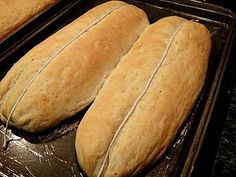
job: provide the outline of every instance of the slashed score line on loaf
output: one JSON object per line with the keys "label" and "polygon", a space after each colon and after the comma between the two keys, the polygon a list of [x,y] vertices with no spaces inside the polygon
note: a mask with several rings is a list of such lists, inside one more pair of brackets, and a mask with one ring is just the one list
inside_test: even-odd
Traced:
{"label": "slashed score line on loaf", "polygon": [[87,32],[94,26],[100,22],[107,16],[116,10],[126,5],[118,5],[120,6],[116,6],[103,14],[100,18],[87,27],[87,28],[80,33],[74,37],[60,49],[50,58],[49,59],[38,71],[34,76],[29,82],[26,86],[24,90],[23,90],[13,106],[7,118],[4,118],[7,120],[6,123],[5,129],[3,137],[3,144],[2,146],[5,150],[7,147],[7,136],[6,138],[7,130],[9,125],[9,121],[11,117],[14,112],[14,111],[22,98],[25,94],[30,86],[40,73],[51,63],[56,56],[60,53],[74,41],[85,33]]}
{"label": "slashed score line on loaf", "polygon": [[163,54],[160,61],[157,65],[157,66],[154,70],[154,71],[148,81],[145,88],[144,89],[140,95],[138,96],[133,105],[122,122],[120,126],[119,126],[112,139],[109,145],[104,158],[100,169],[97,177],[101,177],[103,171],[106,163],[108,160],[109,154],[113,146],[117,136],[118,136],[121,130],[124,126],[127,121],[134,111],[138,104],[141,100],[147,91],[150,86],[152,82],[152,81],[157,73],[162,64],[166,57],[171,46],[171,45],[173,42],[178,33],[181,29],[184,24],[184,22],[183,22],[179,24],[179,25],[176,29],[171,36],[169,40],[169,42],[166,49]]}

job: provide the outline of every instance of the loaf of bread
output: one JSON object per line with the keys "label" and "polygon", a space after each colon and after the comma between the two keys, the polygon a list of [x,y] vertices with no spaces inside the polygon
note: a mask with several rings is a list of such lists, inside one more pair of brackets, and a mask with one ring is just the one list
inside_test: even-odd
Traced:
{"label": "loaf of bread", "polygon": [[93,101],[104,81],[117,64],[122,56],[126,54],[143,31],[149,24],[147,17],[144,11],[134,6],[118,1],[111,1],[98,6],[89,11],[32,49],[14,65],[0,83],[0,119],[5,122],[9,119],[9,124],[23,130],[31,132],[41,131],[54,126],[63,120],[73,115],[87,106]]}
{"label": "loaf of bread", "polygon": [[56,0],[0,0],[0,39],[1,39],[9,33],[13,31],[22,24],[46,8],[50,5],[54,3]]}
{"label": "loaf of bread", "polygon": [[175,16],[171,16],[160,20],[146,28],[132,48],[121,60],[117,66],[112,72],[105,82],[94,102],[86,113],[79,126],[77,131],[75,145],[77,158],[80,166],[89,177],[98,177],[102,176],[109,177],[135,176],[146,167],[154,163],[163,154],[174,138],[178,130],[190,112],[197,99],[202,87],[204,83],[208,62],[209,53],[211,46],[211,41],[209,32],[204,25]]}

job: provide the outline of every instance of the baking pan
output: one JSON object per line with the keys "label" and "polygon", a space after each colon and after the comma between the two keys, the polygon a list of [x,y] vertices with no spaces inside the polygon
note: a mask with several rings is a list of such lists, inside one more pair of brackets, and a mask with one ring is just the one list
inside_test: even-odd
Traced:
{"label": "baking pan", "polygon": [[66,0],[56,0],[56,1],[45,8],[38,13],[31,17],[27,20],[14,29],[3,37],[3,38],[0,39],[0,45],[5,42],[8,43],[5,41],[11,41],[15,43],[17,39],[21,39],[21,37],[23,37],[29,33],[31,32],[27,30],[31,29],[32,31],[32,27],[36,24],[43,23],[43,21],[47,21],[49,16],[49,13],[51,13],[51,11],[55,11],[55,9],[59,9],[58,7],[66,3]]}
{"label": "baking pan", "polygon": [[[212,36],[212,50],[210,56],[206,82],[197,102],[188,118],[184,124],[173,142],[162,157],[155,164],[144,171],[140,176],[153,177],[190,176],[193,168],[213,110],[224,74],[232,44],[235,32],[235,15],[230,11],[221,7],[193,1],[143,0],[127,0],[126,2],[133,4],[143,9],[147,14],[151,23],[165,16],[176,15],[189,19],[198,21],[206,25],[210,31]],[[8,143],[8,149],[0,151],[0,176],[4,176],[45,177],[66,177],[85,176],[81,170],[76,160],[74,144],[76,129],[87,109],[66,120],[54,128],[41,133],[31,134],[10,127],[7,136],[14,139]],[[93,7],[105,1],[98,0],[82,1],[75,1],[66,7],[45,24],[40,31],[36,32],[21,43],[0,57],[0,80],[12,65],[32,47],[74,19]],[[0,144],[3,144],[3,139],[4,125],[0,123]]]}
{"label": "baking pan", "polygon": [[[51,34],[49,32],[45,31],[46,28],[55,21],[62,16],[65,15],[70,8],[74,3],[78,4],[81,0],[69,0],[71,1],[65,0],[57,0],[52,4],[50,5],[39,13],[28,20],[26,21],[14,30],[5,36],[4,38],[0,39],[0,62],[8,57],[13,52],[21,48],[21,46],[28,46],[28,49],[32,47],[34,45],[40,41],[37,40],[43,40],[43,38],[42,37],[38,38],[36,36],[42,33],[44,33],[44,37]],[[33,43],[26,43],[29,41],[33,41]]]}
{"label": "baking pan", "polygon": [[[38,13],[31,17],[27,20],[18,26],[10,32],[2,37],[0,40],[0,44],[7,40],[9,39],[7,38],[11,38],[15,35],[13,34],[20,35],[19,33],[22,33],[17,31],[21,31],[25,26],[30,25],[33,21],[38,20],[39,16],[41,16],[47,11],[54,6],[60,2],[60,0],[58,0],[54,2],[55,3],[50,4],[43,9]],[[45,19],[45,16],[44,17]]]}
{"label": "baking pan", "polygon": [[37,14],[31,17],[27,20],[21,24],[9,33],[2,38],[0,40],[0,44],[1,46],[4,42],[5,44],[3,45],[6,45],[12,42],[12,43],[16,43],[17,40],[22,40],[22,38],[26,38],[24,37],[28,35],[28,36],[32,35],[32,30],[36,31],[35,30],[44,24],[48,23],[56,15],[58,11],[62,10],[62,8],[67,6],[74,2],[74,0],[69,0],[71,1],[65,0],[54,0],[56,1],[45,8]]}

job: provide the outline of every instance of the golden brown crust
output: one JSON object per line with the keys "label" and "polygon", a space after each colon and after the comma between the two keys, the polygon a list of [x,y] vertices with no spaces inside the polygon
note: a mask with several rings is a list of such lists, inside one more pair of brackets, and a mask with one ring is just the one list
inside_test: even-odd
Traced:
{"label": "golden brown crust", "polygon": [[145,13],[140,9],[119,1],[112,1],[101,5],[91,10],[44,41],[35,47],[19,60],[7,74],[0,84],[0,114],[0,118],[5,122],[8,117],[10,117],[10,124],[27,131],[33,132],[42,130],[54,126],[64,119],[76,113],[93,101],[104,80],[119,61],[122,56],[126,54],[141,33],[148,24],[148,20]]}
{"label": "golden brown crust", "polygon": [[94,102],[85,115],[77,130],[76,141],[76,147],[77,157],[80,165],[89,176],[102,176],[111,177],[130,176],[135,175],[160,157],[174,138],[179,128],[191,110],[198,96],[203,85],[207,68],[209,53],[211,46],[210,34],[206,28],[201,24],[183,19],[179,17],[168,17],[160,20],[147,28],[140,37],[129,52],[122,59],[105,82]]}
{"label": "golden brown crust", "polygon": [[55,2],[56,0],[9,0],[0,0],[0,39],[4,37],[6,35],[14,30],[23,23],[39,13],[41,11],[47,7]]}

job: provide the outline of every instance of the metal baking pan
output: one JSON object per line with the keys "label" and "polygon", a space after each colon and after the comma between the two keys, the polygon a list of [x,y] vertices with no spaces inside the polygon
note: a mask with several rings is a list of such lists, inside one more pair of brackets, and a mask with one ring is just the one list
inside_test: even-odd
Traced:
{"label": "metal baking pan", "polygon": [[[14,29],[10,32],[2,37],[0,40],[0,45],[6,41],[12,38],[16,35],[21,35],[22,31],[25,26],[32,25],[30,24],[34,22],[33,21],[37,20],[41,17],[39,16],[44,16],[44,18],[47,17],[43,14],[46,12],[54,6],[58,4],[61,1],[59,0],[58,0],[53,3],[49,5],[45,8],[43,9],[38,13],[28,19]],[[0,8],[2,8],[1,6]]]}
{"label": "metal baking pan", "polygon": [[[32,38],[34,38],[41,33],[45,33],[44,37],[48,35],[46,34],[51,34],[46,31],[45,32],[46,27],[55,21],[66,13],[75,2],[76,4],[81,1],[77,0],[69,0],[71,1],[65,0],[57,0],[52,4],[50,5],[34,16],[23,23],[0,40],[0,61],[5,60],[10,54],[16,50],[18,50],[21,46],[26,45],[30,48],[35,44],[40,42]],[[28,44],[26,43],[30,40],[30,41],[34,41],[37,43],[32,43]]]}
{"label": "metal baking pan", "polygon": [[[194,108],[173,142],[162,157],[155,164],[144,171],[140,176],[151,177],[190,176],[193,168],[207,128],[218,94],[219,90],[225,71],[235,32],[235,14],[228,10],[220,7],[195,1],[161,0],[127,0],[126,2],[133,4],[145,10],[151,23],[165,16],[176,15],[196,20],[206,25],[211,32],[213,45],[209,61],[208,71],[205,85]],[[81,170],[76,160],[74,144],[76,129],[86,110],[85,110],[66,120],[54,128],[44,132],[35,134],[28,133],[15,129],[12,126],[8,132],[8,137],[12,136],[13,140],[9,144],[7,150],[1,150],[0,155],[0,176],[40,177],[42,176],[47,177],[80,177],[85,176]],[[30,35],[17,46],[13,47],[10,51],[0,56],[0,80],[13,64],[31,48],[44,39],[91,8],[105,1],[99,0],[84,1],[82,0],[71,3],[50,20],[42,26],[41,30],[37,31],[32,35]],[[3,143],[4,124],[0,123],[0,144]]]}
{"label": "metal baking pan", "polygon": [[[61,5],[58,5],[66,2],[64,1],[66,0],[58,0],[56,1],[45,8],[37,14],[31,17],[27,20],[21,24],[9,33],[4,36],[4,37],[0,39],[0,45],[6,41],[11,40],[15,42],[15,41],[17,38],[21,39],[18,37],[20,35],[22,37],[30,31],[28,31],[24,30],[25,26],[26,28],[32,28],[32,25],[35,25],[35,23],[39,23],[41,21],[42,24],[42,21],[46,21],[48,18],[50,16],[46,14],[50,13],[51,9],[54,9]],[[26,26],[30,26],[28,27],[26,27]],[[12,39],[13,38],[15,39]]]}

